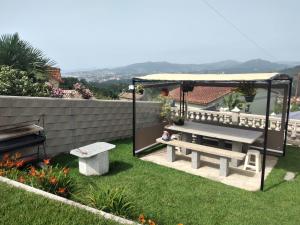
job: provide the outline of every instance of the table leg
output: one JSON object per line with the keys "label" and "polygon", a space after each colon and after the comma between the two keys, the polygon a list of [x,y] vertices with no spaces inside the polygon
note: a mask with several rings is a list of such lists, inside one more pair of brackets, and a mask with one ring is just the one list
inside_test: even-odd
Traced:
{"label": "table leg", "polygon": [[221,157],[220,160],[220,166],[219,175],[222,176],[226,176],[224,177],[228,176],[229,172],[229,160],[230,159]]}
{"label": "table leg", "polygon": [[[232,142],[232,151],[238,152],[242,152],[243,144],[244,143],[236,142]],[[231,159],[231,162],[232,166],[237,167],[240,165],[241,161],[242,160]]]}
{"label": "table leg", "polygon": [[79,172],[84,175],[88,176],[93,175],[101,175],[107,173],[109,170],[109,155],[108,151],[106,151],[98,154],[92,157],[86,158],[79,158]]}
{"label": "table leg", "polygon": [[[181,152],[185,155],[187,155],[191,153],[191,150],[186,148],[181,148]],[[190,139],[188,135],[189,134],[183,133],[182,136],[182,140],[187,142],[191,141],[188,139]]]}
{"label": "table leg", "polygon": [[170,162],[174,162],[175,160],[176,155],[175,154],[175,150],[174,146],[168,145],[167,146],[167,161]]}

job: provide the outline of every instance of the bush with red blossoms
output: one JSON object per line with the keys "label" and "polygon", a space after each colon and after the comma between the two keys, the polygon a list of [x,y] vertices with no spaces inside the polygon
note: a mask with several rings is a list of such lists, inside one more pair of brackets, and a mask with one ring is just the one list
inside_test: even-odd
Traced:
{"label": "bush with red blossoms", "polygon": [[93,97],[93,93],[87,88],[82,84],[81,83],[78,83],[74,84],[74,89],[80,93],[84,99],[91,99],[89,98]]}
{"label": "bush with red blossoms", "polygon": [[51,91],[51,97],[58,98],[63,98],[64,94],[62,89],[60,88],[52,88]]}

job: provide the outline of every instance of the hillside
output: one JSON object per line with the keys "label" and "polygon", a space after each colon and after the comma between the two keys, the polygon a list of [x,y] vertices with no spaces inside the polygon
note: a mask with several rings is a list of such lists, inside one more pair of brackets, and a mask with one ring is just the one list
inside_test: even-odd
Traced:
{"label": "hillside", "polygon": [[84,78],[89,81],[104,82],[110,80],[118,80],[129,79],[135,76],[154,73],[235,73],[258,72],[270,72],[279,71],[288,68],[288,65],[268,61],[260,59],[255,59],[244,62],[240,62],[232,60],[227,60],[213,63],[199,64],[180,64],[165,62],[151,62],[137,63],[126,66],[113,68],[109,69],[101,69],[86,71],[81,71],[63,74],[63,76],[68,77],[72,76],[73,77]]}

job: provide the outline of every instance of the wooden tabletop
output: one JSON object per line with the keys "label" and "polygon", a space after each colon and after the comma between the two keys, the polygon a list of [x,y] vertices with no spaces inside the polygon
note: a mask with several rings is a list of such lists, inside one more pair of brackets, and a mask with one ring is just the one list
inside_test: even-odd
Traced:
{"label": "wooden tabletop", "polygon": [[263,134],[263,132],[243,129],[238,128],[234,128],[221,126],[208,124],[198,123],[187,121],[186,120],[183,126],[173,125],[167,126],[165,127],[166,129],[180,132],[193,134],[203,136],[226,140],[243,143],[250,144],[251,144]]}

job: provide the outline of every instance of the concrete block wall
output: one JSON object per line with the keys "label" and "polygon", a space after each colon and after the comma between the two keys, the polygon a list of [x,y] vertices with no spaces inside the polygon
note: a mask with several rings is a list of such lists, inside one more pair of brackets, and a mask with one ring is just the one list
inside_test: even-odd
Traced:
{"label": "concrete block wall", "polygon": [[[98,141],[108,141],[130,137],[132,134],[132,103],[128,101],[100,100],[65,99],[30,97],[0,96],[0,127],[27,121],[38,120],[41,116],[44,121],[44,126],[47,139],[46,143],[47,153],[53,155],[71,150],[71,149]],[[159,122],[159,118],[160,104],[153,102],[138,102],[136,110],[137,113],[136,120],[138,127],[146,127]]]}

